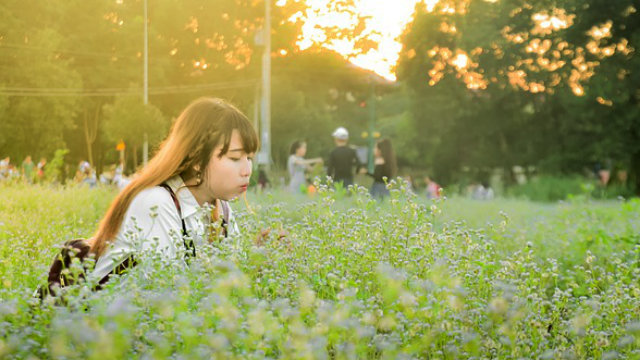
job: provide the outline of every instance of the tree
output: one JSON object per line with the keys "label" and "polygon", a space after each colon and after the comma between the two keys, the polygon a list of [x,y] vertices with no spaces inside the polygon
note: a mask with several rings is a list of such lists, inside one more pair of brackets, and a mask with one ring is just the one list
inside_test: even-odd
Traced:
{"label": "tree", "polygon": [[150,144],[157,144],[167,135],[169,124],[159,109],[151,105],[144,105],[141,98],[131,96],[122,96],[117,98],[113,104],[108,104],[104,106],[105,120],[105,130],[109,138],[114,142],[122,140],[127,144],[128,148],[133,150],[133,165],[136,169],[138,165],[137,150],[142,144],[145,135],[147,136]]}
{"label": "tree", "polygon": [[[64,147],[63,132],[73,126],[72,118],[75,114],[78,98],[67,96],[61,91],[41,96],[35,91],[39,88],[81,88],[82,80],[70,65],[69,61],[60,58],[56,52],[65,40],[56,26],[43,27],[39,24],[50,22],[56,6],[50,3],[37,5],[31,1],[24,2],[8,1],[0,5],[0,14],[3,20],[0,29],[1,44],[0,57],[3,67],[11,71],[0,71],[0,117],[0,152],[5,153],[17,158],[26,154],[37,156],[51,153],[56,149]],[[39,7],[43,10],[27,17],[28,10]]]}
{"label": "tree", "polygon": [[[549,172],[579,172],[606,158],[617,159],[628,164],[636,151],[637,137],[637,57],[633,51],[638,28],[631,15],[635,10],[631,1],[616,2],[615,6],[600,0],[584,3],[572,0],[531,2],[516,0],[493,2],[473,0],[439,2],[432,10],[422,4],[403,38],[404,47],[399,66],[399,78],[406,82],[412,98],[412,113],[417,131],[416,141],[421,143],[425,152],[437,155],[426,159],[426,165],[440,168],[444,177],[455,180],[463,167],[488,167],[503,166],[507,169],[516,164],[535,165]],[[612,83],[611,77],[621,80]],[[602,119],[609,119],[607,126]]]}
{"label": "tree", "polygon": [[568,41],[581,45],[584,50],[585,61],[598,64],[585,89],[586,96],[580,99],[578,105],[582,110],[581,116],[572,111],[566,112],[578,122],[585,125],[597,140],[592,142],[594,157],[600,160],[611,159],[622,170],[629,169],[636,193],[640,195],[640,70],[640,57],[637,52],[640,47],[640,24],[637,20],[638,1],[627,0],[612,2],[593,0],[586,4],[575,1],[566,1],[565,6],[570,7],[579,13],[573,27],[568,29]]}
{"label": "tree", "polygon": [[65,36],[59,56],[68,61],[83,80],[82,90],[87,93],[104,92],[100,89],[113,89],[106,94],[99,93],[94,96],[79,97],[76,115],[73,120],[75,127],[72,133],[76,138],[66,138],[70,142],[83,144],[75,148],[77,157],[86,152],[86,159],[100,170],[102,163],[103,144],[100,140],[103,114],[102,109],[105,104],[112,102],[115,89],[129,89],[133,83],[141,83],[141,59],[136,55],[142,50],[142,27],[140,21],[133,20],[140,17],[142,8],[140,2],[125,2],[107,1],[89,2],[78,0],[56,1],[59,16],[56,22]]}

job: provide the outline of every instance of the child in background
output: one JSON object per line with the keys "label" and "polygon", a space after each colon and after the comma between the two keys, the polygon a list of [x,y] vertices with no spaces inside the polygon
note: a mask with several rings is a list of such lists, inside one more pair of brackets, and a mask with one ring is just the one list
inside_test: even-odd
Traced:
{"label": "child in background", "polygon": [[439,199],[441,196],[442,190],[441,186],[434,181],[428,176],[425,176],[426,194],[428,199]]}

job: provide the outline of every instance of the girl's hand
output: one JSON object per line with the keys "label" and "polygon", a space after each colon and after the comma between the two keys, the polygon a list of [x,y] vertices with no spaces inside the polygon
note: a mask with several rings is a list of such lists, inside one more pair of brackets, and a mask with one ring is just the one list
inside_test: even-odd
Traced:
{"label": "girl's hand", "polygon": [[[267,228],[260,231],[260,232],[256,237],[255,242],[254,240],[255,245],[259,246],[263,246],[269,238],[272,229],[271,228]],[[279,241],[285,239],[288,235],[288,233],[283,229],[279,231],[279,232],[276,239],[274,239]]]}

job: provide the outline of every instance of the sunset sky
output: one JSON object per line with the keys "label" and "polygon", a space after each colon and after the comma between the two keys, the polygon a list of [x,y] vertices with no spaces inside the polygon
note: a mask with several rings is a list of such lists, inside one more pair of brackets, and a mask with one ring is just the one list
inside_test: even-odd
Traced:
{"label": "sunset sky", "polygon": [[[364,54],[357,54],[353,40],[325,40],[323,32],[315,27],[336,26],[348,28],[353,26],[356,20],[345,14],[330,13],[326,9],[326,5],[330,0],[305,0],[309,8],[302,19],[304,22],[302,38],[298,43],[299,47],[304,50],[315,43],[322,43],[328,48],[336,51],[346,57],[354,64],[364,68],[372,70],[384,77],[391,80],[396,80],[394,68],[398,59],[402,46],[397,40],[406,26],[412,19],[416,3],[422,0],[356,0],[357,11],[362,15],[370,16],[365,32],[370,34],[368,38],[378,43],[379,48]],[[427,0],[428,4],[432,6],[438,0]]]}

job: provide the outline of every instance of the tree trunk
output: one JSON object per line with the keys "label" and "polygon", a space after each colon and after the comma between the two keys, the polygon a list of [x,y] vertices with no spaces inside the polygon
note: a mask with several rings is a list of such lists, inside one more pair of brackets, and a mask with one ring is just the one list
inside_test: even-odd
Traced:
{"label": "tree trunk", "polygon": [[136,170],[138,165],[137,154],[137,146],[134,145],[136,144],[132,144],[133,146],[133,164],[134,168],[133,172],[135,173]]}
{"label": "tree trunk", "polygon": [[90,111],[85,110],[83,118],[83,127],[86,145],[87,147],[87,154],[89,163],[93,166],[95,166],[93,155],[93,146],[97,137],[99,116],[101,105],[102,104],[98,103],[92,116],[90,117],[88,113]]}
{"label": "tree trunk", "polygon": [[636,195],[640,196],[640,150],[636,150],[635,152],[631,154],[630,171],[630,184],[634,191]]}
{"label": "tree trunk", "polygon": [[505,133],[502,131],[500,131],[498,137],[500,151],[502,155],[503,171],[504,171],[503,178],[503,184],[505,188],[510,187],[517,183],[513,171],[514,164],[512,162],[511,155],[509,152],[509,145]]}
{"label": "tree trunk", "polygon": [[96,163],[95,167],[97,172],[97,174],[102,174],[104,171],[104,154],[102,141],[100,132],[97,132],[97,135],[94,143],[96,146],[95,152],[94,154]]}
{"label": "tree trunk", "polygon": [[93,164],[93,158],[92,149],[93,139],[91,138],[91,134],[89,130],[87,115],[85,111],[85,115],[83,117],[84,131],[85,141],[87,148],[87,154],[88,160],[90,164]]}

